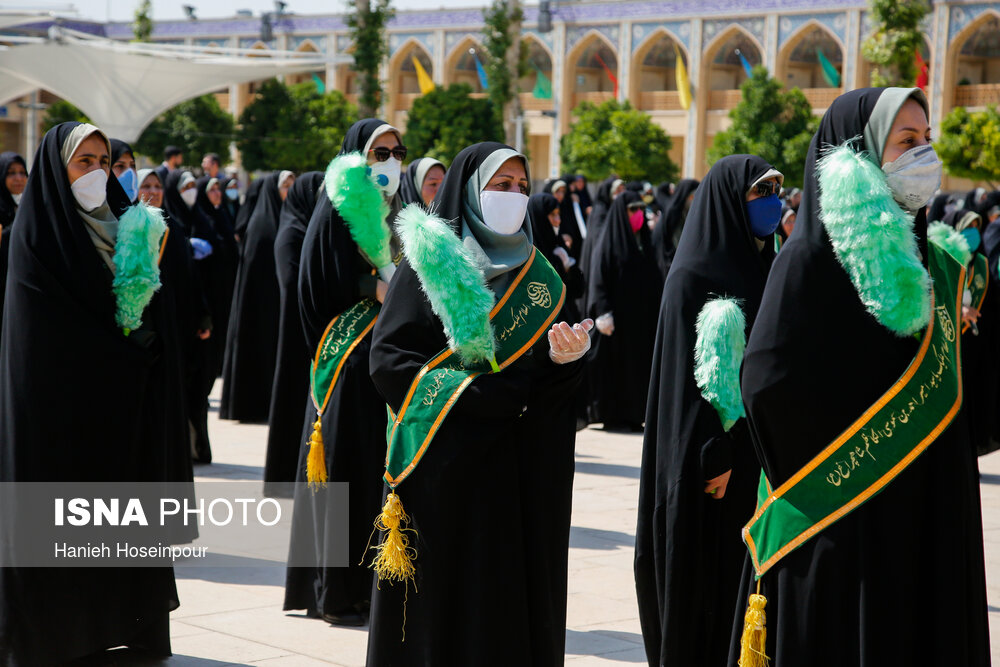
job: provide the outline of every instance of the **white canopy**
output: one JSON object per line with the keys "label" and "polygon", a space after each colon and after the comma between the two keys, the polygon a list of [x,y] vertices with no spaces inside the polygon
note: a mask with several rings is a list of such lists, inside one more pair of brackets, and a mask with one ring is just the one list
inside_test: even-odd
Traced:
{"label": "white canopy", "polygon": [[30,82],[2,71],[0,71],[0,105],[3,105],[15,99],[26,95],[39,87]]}
{"label": "white canopy", "polygon": [[53,27],[48,38],[22,38],[15,40],[23,44],[0,50],[0,72],[49,90],[79,107],[92,121],[109,135],[127,141],[135,141],[146,126],[160,114],[181,102],[230,85],[323,68],[329,62],[350,62],[350,56],[327,57],[320,54],[240,49],[204,48],[119,42]]}

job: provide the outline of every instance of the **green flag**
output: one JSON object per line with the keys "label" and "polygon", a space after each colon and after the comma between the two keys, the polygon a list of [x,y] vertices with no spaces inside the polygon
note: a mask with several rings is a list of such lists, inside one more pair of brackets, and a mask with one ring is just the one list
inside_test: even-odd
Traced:
{"label": "green flag", "polygon": [[827,59],[822,51],[818,49],[817,54],[818,60],[822,68],[824,78],[828,85],[835,88],[839,88],[841,84],[841,77],[835,66]]}
{"label": "green flag", "polygon": [[324,95],[326,91],[325,83],[316,73],[312,73],[312,79],[317,89],[317,91],[320,95]]}
{"label": "green flag", "polygon": [[545,100],[552,99],[553,95],[551,82],[537,66],[535,67],[537,75],[536,82],[533,92],[533,97],[537,99],[543,99]]}

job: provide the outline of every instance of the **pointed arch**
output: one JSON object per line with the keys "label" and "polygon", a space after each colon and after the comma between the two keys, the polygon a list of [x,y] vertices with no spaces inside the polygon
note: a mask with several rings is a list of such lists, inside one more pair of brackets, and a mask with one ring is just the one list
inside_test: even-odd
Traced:
{"label": "pointed arch", "polygon": [[[553,100],[535,97],[534,92],[539,81],[539,73],[548,80],[548,86],[550,91],[554,83],[553,69],[555,60],[552,52],[546,44],[535,35],[528,33],[522,37],[522,42],[526,44],[529,65],[528,72],[519,80],[521,107],[526,113],[547,111],[553,109]],[[551,91],[554,95],[556,91]]]}
{"label": "pointed arch", "polygon": [[[475,54],[479,54],[485,50],[481,42],[471,34],[464,37],[446,56],[442,80],[445,86],[455,83],[466,83],[473,89],[473,93],[481,93],[485,92],[480,82],[475,64]],[[482,54],[478,59],[483,60]]]}
{"label": "pointed arch", "polygon": [[743,54],[751,65],[755,66],[763,63],[764,48],[750,32],[738,24],[731,24],[714,38],[704,49],[699,76],[699,85],[707,94],[707,110],[718,109],[725,110],[733,108],[740,99],[739,86],[747,77],[740,61],[734,52],[723,54],[723,49],[732,44],[739,44]]}
{"label": "pointed arch", "polygon": [[[845,88],[843,78],[846,48],[842,41],[828,28],[815,19],[811,19],[798,28],[780,48],[775,66],[775,78],[787,88],[798,87],[805,95],[814,110],[826,110]],[[819,60],[820,52],[837,71],[840,79],[837,86],[832,85]]]}
{"label": "pointed arch", "polygon": [[615,85],[609,78],[600,63],[601,59],[613,75],[617,78],[619,56],[615,45],[597,30],[589,30],[568,53],[565,63],[562,99],[568,101],[568,113],[561,114],[563,121],[563,132],[568,129],[572,109],[582,102],[587,101],[598,103],[615,99]]}
{"label": "pointed arch", "polygon": [[[687,48],[676,35],[664,27],[658,27],[642,41],[632,56],[630,68],[631,72],[628,99],[639,109],[676,110],[681,109],[677,93],[675,56],[670,54],[679,52],[685,66],[689,71],[690,55]],[[651,64],[647,62],[663,40],[667,40],[678,51],[665,54],[662,62]],[[675,64],[671,65],[672,56]]]}
{"label": "pointed arch", "polygon": [[386,121],[403,131],[405,127],[407,114],[414,101],[421,93],[413,58],[417,60],[432,79],[434,76],[433,61],[430,53],[420,41],[411,37],[400,47],[390,59],[388,71],[389,72],[388,103],[386,107]]}
{"label": "pointed arch", "polygon": [[978,45],[969,43],[986,28],[990,36],[997,35],[996,30],[1000,30],[1000,12],[991,8],[985,10],[957,34],[949,44],[945,70],[945,110],[950,110],[953,106],[983,107],[1000,99],[1000,54],[993,56],[975,52]]}
{"label": "pointed arch", "polygon": [[[286,77],[286,81],[289,85],[312,81],[314,73],[323,83],[326,87],[326,73],[325,69],[321,68],[313,72],[304,72]],[[293,50],[300,53],[322,53],[322,51],[316,43],[311,38],[307,38]]]}

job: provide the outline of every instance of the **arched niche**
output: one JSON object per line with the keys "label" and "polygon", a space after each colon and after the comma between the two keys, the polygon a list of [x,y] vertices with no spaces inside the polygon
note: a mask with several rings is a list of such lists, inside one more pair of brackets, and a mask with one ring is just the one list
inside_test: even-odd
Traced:
{"label": "arched niche", "polygon": [[448,56],[445,63],[444,81],[445,85],[457,83],[463,83],[470,86],[474,94],[482,94],[486,92],[481,83],[476,65],[477,55],[480,62],[484,62],[484,50],[482,44],[470,36],[463,39],[452,51]]}
{"label": "arched niche", "polygon": [[[563,99],[570,101],[569,111],[582,102],[587,101],[600,104],[605,101],[615,99],[616,93],[616,83],[609,77],[608,72],[617,79],[618,65],[618,57],[613,45],[601,34],[596,31],[591,31],[568,53],[564,87],[566,92]],[[569,114],[562,114],[568,124]]]}
{"label": "arched niche", "polygon": [[[556,92],[552,90],[553,82],[553,61],[551,53],[545,45],[533,36],[529,35],[522,40],[527,55],[528,71],[519,81],[521,105],[523,111],[538,111],[551,110],[553,106],[552,98]],[[549,97],[545,98],[546,80]]]}
{"label": "arched niche", "polygon": [[669,31],[660,28],[647,37],[636,51],[631,64],[630,89],[629,98],[636,107],[647,111],[682,110],[677,81],[677,56],[688,70],[688,60],[685,49]]}
{"label": "arched niche", "polygon": [[389,102],[387,110],[387,120],[402,131],[405,129],[407,114],[414,101],[421,93],[415,61],[419,62],[429,77],[433,78],[434,74],[431,56],[424,46],[415,39],[409,39],[390,60],[388,82],[389,80]]}
{"label": "arched niche", "polygon": [[[843,90],[844,54],[843,46],[835,35],[816,21],[810,21],[800,28],[786,43],[779,52],[775,70],[775,77],[788,88],[797,87],[803,91],[813,109],[821,110],[826,109]],[[829,69],[823,65],[824,58]]]}
{"label": "arched niche", "polygon": [[952,107],[961,106],[975,108],[983,108],[988,105],[1000,103],[1000,13],[993,10],[987,10],[956,36],[949,48],[948,73],[952,83]]}
{"label": "arched niche", "polygon": [[[313,74],[315,74],[322,82],[325,88],[326,84],[326,73],[324,68],[318,68],[313,72],[303,72],[286,76],[286,83],[290,85],[301,83],[314,81]],[[318,54],[322,53],[321,49],[310,39],[306,39],[294,51],[298,53],[314,53]]]}
{"label": "arched niche", "polygon": [[706,50],[700,79],[703,89],[708,91],[708,99],[707,110],[726,110],[734,108],[741,98],[740,85],[748,78],[740,56],[741,55],[754,67],[761,64],[763,49],[754,37],[740,26],[733,25],[719,35]]}

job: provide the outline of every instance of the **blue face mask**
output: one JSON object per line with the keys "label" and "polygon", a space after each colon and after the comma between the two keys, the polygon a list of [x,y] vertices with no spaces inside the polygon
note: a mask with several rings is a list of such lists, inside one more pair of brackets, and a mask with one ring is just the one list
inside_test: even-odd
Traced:
{"label": "blue face mask", "polygon": [[974,252],[979,248],[981,241],[981,235],[979,230],[975,228],[966,228],[960,232],[968,243],[970,251]]}
{"label": "blue face mask", "polygon": [[134,169],[126,169],[118,178],[118,180],[130,201],[134,201],[138,193],[137,186],[137,175]]}
{"label": "blue face mask", "polygon": [[226,196],[233,201],[237,200],[239,196],[239,190],[236,188],[227,189],[225,191]]}
{"label": "blue face mask", "polygon": [[781,202],[777,194],[755,199],[746,203],[752,232],[755,237],[762,239],[774,233],[780,221]]}

